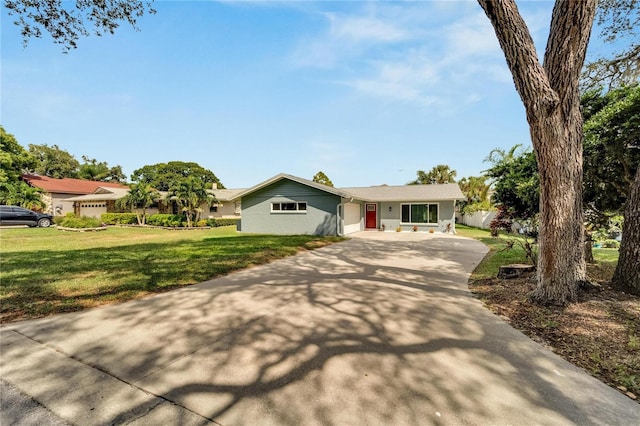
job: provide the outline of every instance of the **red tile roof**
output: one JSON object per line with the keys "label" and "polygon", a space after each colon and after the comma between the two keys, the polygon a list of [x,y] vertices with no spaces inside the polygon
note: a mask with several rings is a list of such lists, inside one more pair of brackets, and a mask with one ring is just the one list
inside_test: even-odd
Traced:
{"label": "red tile roof", "polygon": [[23,175],[22,179],[32,186],[40,188],[49,193],[80,194],[92,194],[98,187],[115,188],[128,188],[128,186],[116,183],[103,182],[69,178],[65,178],[59,179],[36,175]]}

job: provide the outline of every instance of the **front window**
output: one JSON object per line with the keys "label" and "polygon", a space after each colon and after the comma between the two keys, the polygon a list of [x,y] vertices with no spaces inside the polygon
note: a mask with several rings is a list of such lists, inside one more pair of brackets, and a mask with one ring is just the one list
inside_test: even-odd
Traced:
{"label": "front window", "polygon": [[437,224],[438,220],[438,204],[403,204],[401,210],[401,219],[403,223],[420,223]]}
{"label": "front window", "polygon": [[307,208],[307,202],[279,202],[277,203],[271,203],[271,211],[280,213],[283,212],[306,212]]}

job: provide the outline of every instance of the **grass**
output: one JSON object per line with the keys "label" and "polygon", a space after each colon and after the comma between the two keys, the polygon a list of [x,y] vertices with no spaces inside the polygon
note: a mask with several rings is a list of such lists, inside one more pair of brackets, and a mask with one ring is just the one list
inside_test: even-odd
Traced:
{"label": "grass", "polygon": [[516,240],[524,241],[524,238],[515,234],[506,235],[501,232],[497,238],[491,236],[489,231],[484,229],[474,228],[459,224],[456,224],[456,230],[458,235],[478,240],[484,243],[490,250],[483,260],[474,271],[471,277],[472,280],[496,277],[500,266],[515,263],[531,263],[527,260],[525,252],[517,243],[512,248],[508,248],[508,242]]}
{"label": "grass", "polygon": [[509,237],[492,238],[489,231],[457,225],[456,229],[460,235],[478,239],[490,247],[490,251],[471,276],[468,287],[483,301],[488,308],[505,319],[513,326],[535,340],[549,347],[556,353],[636,401],[640,395],[640,297],[629,295],[611,288],[610,283],[618,258],[618,249],[593,249],[595,263],[586,265],[589,278],[597,286],[597,290],[580,293],[578,301],[564,308],[538,305],[530,302],[527,297],[536,287],[535,277],[505,280],[496,279],[499,266],[510,263],[520,263],[526,261],[524,251],[516,245],[512,250],[503,251]]}
{"label": "grass", "polygon": [[238,270],[294,254],[301,250],[312,249],[341,240],[337,238],[310,236],[279,236],[238,234],[233,226],[205,230],[171,231],[159,229],[111,227],[105,231],[93,233],[62,232],[53,228],[0,229],[0,322],[7,322],[79,310],[110,303],[119,302],[200,282]]}

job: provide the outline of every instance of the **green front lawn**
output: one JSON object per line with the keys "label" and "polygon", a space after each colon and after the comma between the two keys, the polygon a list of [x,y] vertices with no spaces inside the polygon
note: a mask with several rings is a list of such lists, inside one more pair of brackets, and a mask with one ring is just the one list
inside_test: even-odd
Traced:
{"label": "green front lawn", "polygon": [[498,238],[492,237],[489,230],[474,228],[459,224],[455,224],[458,235],[479,240],[489,247],[490,251],[476,268],[470,278],[473,280],[496,277],[500,266],[515,263],[530,263],[526,258],[524,250],[519,245],[515,244],[512,249],[507,249],[507,243],[512,240],[524,240],[521,236],[514,234],[506,235],[501,231]]}
{"label": "green front lawn", "polygon": [[[491,237],[489,230],[474,228],[459,224],[456,224],[456,230],[458,235],[476,239],[482,242],[490,248],[490,251],[483,260],[476,268],[471,276],[471,280],[487,279],[496,277],[500,266],[515,263],[530,263],[527,259],[524,251],[519,245],[515,244],[512,249],[506,249],[508,241],[519,240],[524,241],[522,237],[516,234],[505,234],[501,231],[498,238]],[[597,264],[589,265],[589,270],[590,276],[600,282],[602,276],[612,275],[614,269],[617,263],[619,253],[618,249],[594,248],[593,253]]]}
{"label": "green front lawn", "polygon": [[248,235],[236,233],[234,226],[203,230],[173,231],[160,229],[111,227],[105,231],[81,233],[60,231],[53,228],[0,229],[0,323],[84,309],[104,304],[123,301],[181,286],[197,283],[237,270],[294,254],[301,250],[316,248],[340,240],[332,237]]}

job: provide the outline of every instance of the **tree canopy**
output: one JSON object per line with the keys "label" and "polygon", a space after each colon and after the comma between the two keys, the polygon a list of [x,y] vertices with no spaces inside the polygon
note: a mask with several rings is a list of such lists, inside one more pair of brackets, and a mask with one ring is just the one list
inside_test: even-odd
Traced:
{"label": "tree canopy", "polygon": [[640,5],[638,0],[600,0],[598,6],[597,23],[601,28],[600,37],[604,42],[611,45],[622,46],[608,55],[595,58],[586,65],[583,74],[583,80],[582,84],[586,91],[597,89],[604,85],[608,90],[636,83],[640,77]]}
{"label": "tree canopy", "polygon": [[493,180],[494,192],[491,199],[498,206],[502,206],[511,217],[528,220],[539,213],[540,195],[540,183],[535,154],[530,150],[518,152],[517,148],[521,145],[517,145],[506,154],[502,156],[491,155],[493,166],[485,171],[486,175]]}
{"label": "tree canopy", "polygon": [[17,17],[13,23],[20,27],[25,47],[30,38],[41,38],[45,32],[50,35],[55,43],[62,45],[64,53],[77,47],[77,41],[81,36],[113,34],[122,22],[128,22],[133,28],[137,29],[137,20],[147,13],[154,14],[155,10],[151,7],[153,0],[148,1],[136,0],[118,0],[98,1],[80,0],[73,2],[61,0],[4,0],[4,5],[8,10],[9,15]]}
{"label": "tree canopy", "polygon": [[224,186],[212,171],[206,169],[194,162],[189,162],[173,161],[166,163],[160,163],[152,165],[148,165],[134,171],[131,178],[134,182],[143,182],[147,183],[159,191],[169,191],[171,187],[184,180],[189,177],[199,180],[202,184],[210,189],[214,183],[220,188],[224,188]]}
{"label": "tree canopy", "polygon": [[422,170],[418,170],[416,173],[418,177],[413,181],[407,183],[408,185],[429,184],[438,184],[455,183],[455,180],[457,172],[449,167],[451,166],[439,164],[441,165],[434,166],[428,173]]}
{"label": "tree canopy", "polygon": [[122,170],[121,166],[109,167],[106,162],[99,162],[95,159],[90,159],[86,156],[82,156],[83,162],[80,166],[77,174],[78,178],[82,179],[107,182],[125,183],[126,177]]}
{"label": "tree canopy", "polygon": [[582,98],[583,111],[585,119],[584,126],[585,137],[584,146],[584,196],[587,207],[597,213],[612,212],[616,214],[622,214],[640,159],[640,85],[615,89],[603,95],[600,91],[587,92]]}
{"label": "tree canopy", "polygon": [[45,144],[41,145],[29,144],[29,151],[35,159],[35,163],[33,172],[40,175],[55,178],[76,178],[78,175],[78,170],[80,163],[76,160],[74,156],[67,151],[60,148],[57,145],[49,146]]}
{"label": "tree canopy", "polygon": [[312,181],[313,179],[313,182],[319,183],[332,187],[334,186],[333,182],[328,178],[324,172],[320,171],[314,175]]}
{"label": "tree canopy", "polygon": [[20,176],[34,167],[35,162],[35,158],[19,144],[14,135],[6,132],[4,128],[0,125],[0,183],[15,183],[19,181]]}

